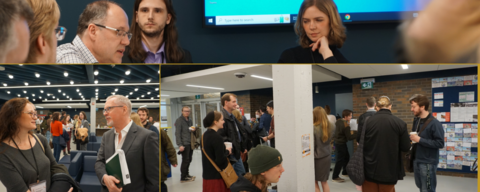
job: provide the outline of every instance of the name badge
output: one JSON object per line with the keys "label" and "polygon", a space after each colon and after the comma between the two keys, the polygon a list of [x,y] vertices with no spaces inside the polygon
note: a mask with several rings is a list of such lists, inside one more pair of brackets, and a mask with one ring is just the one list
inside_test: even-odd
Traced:
{"label": "name badge", "polygon": [[29,185],[30,189],[31,192],[44,192],[48,191],[46,189],[46,180],[43,180],[38,183],[34,183]]}

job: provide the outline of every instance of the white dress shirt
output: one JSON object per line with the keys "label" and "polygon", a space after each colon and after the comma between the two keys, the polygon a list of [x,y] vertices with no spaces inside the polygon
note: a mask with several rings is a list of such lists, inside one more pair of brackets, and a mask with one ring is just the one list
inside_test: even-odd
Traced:
{"label": "white dress shirt", "polygon": [[119,143],[119,133],[116,132],[116,129],[114,129],[115,137],[115,151],[122,148],[123,145],[128,132],[133,122],[132,119],[127,126],[123,128],[120,132],[122,136],[121,140],[120,141]]}

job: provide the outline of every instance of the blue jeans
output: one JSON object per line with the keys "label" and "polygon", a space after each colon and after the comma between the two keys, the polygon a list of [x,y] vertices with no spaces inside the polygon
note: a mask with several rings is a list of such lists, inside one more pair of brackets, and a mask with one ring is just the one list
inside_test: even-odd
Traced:
{"label": "blue jeans", "polygon": [[48,143],[50,142],[51,134],[50,130],[49,132],[48,130],[46,133],[46,136]]}
{"label": "blue jeans", "polygon": [[437,165],[436,164],[432,164],[416,163],[415,161],[414,166],[414,173],[416,186],[420,189],[420,192],[435,192],[436,190],[437,181],[436,176]]}
{"label": "blue jeans", "polygon": [[232,165],[235,171],[238,176],[242,176],[246,173],[245,170],[241,157],[238,160],[237,158],[237,162],[236,162]]}
{"label": "blue jeans", "polygon": [[59,143],[60,143],[60,137],[54,136],[52,140],[53,145],[54,149],[54,153],[53,154],[55,158],[56,162],[58,162],[60,157],[60,153],[62,149]]}

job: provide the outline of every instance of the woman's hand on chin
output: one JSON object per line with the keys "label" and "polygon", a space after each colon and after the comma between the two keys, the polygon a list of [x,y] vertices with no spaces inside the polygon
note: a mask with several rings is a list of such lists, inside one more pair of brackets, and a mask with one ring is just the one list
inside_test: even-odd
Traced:
{"label": "woman's hand on chin", "polygon": [[310,44],[310,46],[312,49],[312,51],[318,50],[319,53],[322,54],[323,58],[325,59],[330,57],[334,55],[333,54],[329,47],[329,44],[328,39],[326,36],[322,36],[322,37],[318,39],[315,43]]}

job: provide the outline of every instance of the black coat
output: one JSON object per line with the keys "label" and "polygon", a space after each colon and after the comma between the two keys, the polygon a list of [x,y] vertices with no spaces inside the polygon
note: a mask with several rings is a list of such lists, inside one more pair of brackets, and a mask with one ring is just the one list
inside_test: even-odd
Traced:
{"label": "black coat", "polygon": [[379,184],[392,185],[396,184],[398,180],[402,180],[405,174],[401,152],[407,152],[411,147],[407,125],[404,121],[393,115],[389,109],[382,109],[366,121],[366,127],[364,141],[364,166],[365,180]]}
{"label": "black coat", "polygon": [[319,50],[313,51],[312,51],[310,47],[308,48],[302,48],[301,46],[297,46],[297,47],[290,48],[284,51],[283,52],[280,57],[278,61],[278,63],[350,63],[335,46],[329,46],[329,47],[333,54],[333,57],[330,57],[325,59],[318,51]]}
{"label": "black coat", "polygon": [[[124,55],[122,58],[122,63],[144,63],[144,61],[134,59],[129,56],[130,51],[130,47],[128,45],[125,49]],[[182,49],[184,53],[184,55],[182,59],[179,63],[193,63],[192,60],[192,58],[190,53],[188,50]],[[167,58],[166,61],[168,63],[170,63],[170,60],[169,62]]]}
{"label": "black coat", "polygon": [[[218,129],[218,134],[223,137],[224,142],[232,142],[233,147],[232,150],[232,155],[237,159],[241,158],[240,157],[240,152],[246,151],[247,147],[246,145],[249,138],[246,131],[239,121],[235,118],[231,118],[226,110],[222,108],[221,111],[222,111],[225,123],[224,122],[223,129]],[[236,125],[238,126],[238,130],[239,130],[242,138],[242,142],[239,141],[237,129],[236,130]],[[233,159],[230,158],[232,162]]]}

